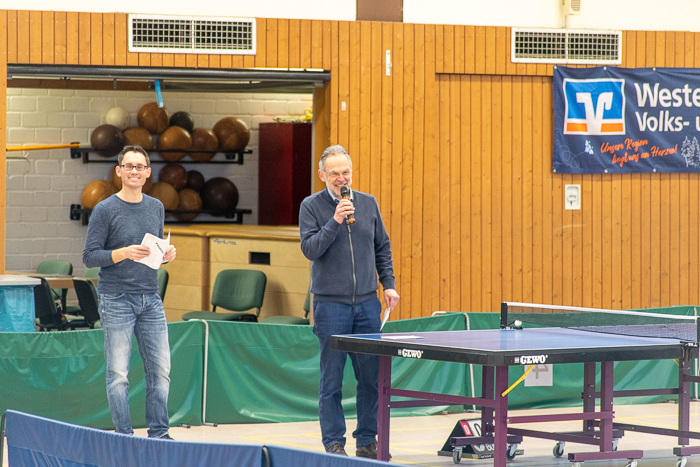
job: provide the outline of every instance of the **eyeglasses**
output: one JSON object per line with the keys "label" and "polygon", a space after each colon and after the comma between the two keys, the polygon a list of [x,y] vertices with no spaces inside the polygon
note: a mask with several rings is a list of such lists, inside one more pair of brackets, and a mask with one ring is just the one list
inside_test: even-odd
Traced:
{"label": "eyeglasses", "polygon": [[129,172],[133,170],[135,168],[137,172],[141,172],[145,169],[149,167],[150,166],[140,165],[142,164],[137,165],[128,164],[124,164],[119,166]]}
{"label": "eyeglasses", "polygon": [[340,173],[334,171],[327,173],[326,174],[327,177],[333,180],[340,178],[341,174],[342,175],[344,179],[350,177],[351,173],[351,169],[348,169]]}

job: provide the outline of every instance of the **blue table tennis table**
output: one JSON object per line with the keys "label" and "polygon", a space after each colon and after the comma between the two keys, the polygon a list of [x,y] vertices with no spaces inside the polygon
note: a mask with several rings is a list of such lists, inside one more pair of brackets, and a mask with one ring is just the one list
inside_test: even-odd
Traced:
{"label": "blue table tennis table", "polygon": [[[588,460],[629,459],[627,467],[634,467],[643,455],[641,450],[617,451],[614,445],[626,430],[677,437],[679,446],[673,451],[679,457],[678,466],[684,466],[688,455],[700,454],[700,447],[687,446],[690,438],[700,439],[700,433],[690,432],[690,383],[700,382],[700,377],[690,375],[691,359],[698,357],[697,339],[663,338],[612,334],[581,328],[539,328],[505,329],[332,336],[332,347],[337,350],[379,355],[378,459],[389,460],[390,408],[447,405],[475,405],[481,407],[483,436],[475,438],[452,438],[451,444],[456,447],[477,444],[494,444],[494,467],[505,467],[523,437],[550,439],[558,443],[567,442],[599,446],[599,452],[569,453],[567,459],[576,464]],[[508,367],[545,364],[584,363],[583,410],[579,413],[569,413],[508,417]],[[482,365],[482,379],[481,398],[420,392],[391,387],[391,370],[392,358],[424,359]],[[614,423],[613,398],[617,396],[646,396],[651,395],[678,395],[678,429],[669,429]],[[676,359],[680,365],[678,387],[667,388],[615,391],[613,387],[613,368],[616,361]],[[565,421],[580,420],[584,423],[581,432],[551,433],[508,426],[512,424]],[[695,325],[687,324],[690,337],[698,334]],[[596,391],[596,374],[600,363],[600,390]],[[391,396],[403,397],[411,400],[392,401]],[[600,399],[600,410],[596,408],[596,399]]]}

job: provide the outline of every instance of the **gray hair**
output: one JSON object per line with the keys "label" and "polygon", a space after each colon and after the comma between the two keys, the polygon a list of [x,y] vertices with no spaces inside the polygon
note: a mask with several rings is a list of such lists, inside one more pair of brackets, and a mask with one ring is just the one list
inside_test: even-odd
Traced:
{"label": "gray hair", "polygon": [[342,154],[346,156],[348,160],[350,166],[352,169],[352,161],[347,151],[343,146],[339,145],[332,145],[325,149],[319,161],[319,169],[325,173],[326,159],[331,156]]}

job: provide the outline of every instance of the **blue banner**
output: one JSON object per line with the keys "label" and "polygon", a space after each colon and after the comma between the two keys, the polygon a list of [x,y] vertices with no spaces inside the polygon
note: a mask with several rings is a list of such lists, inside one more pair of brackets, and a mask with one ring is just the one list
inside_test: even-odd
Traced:
{"label": "blue banner", "polygon": [[631,69],[607,67],[577,69],[564,67],[555,67],[553,77],[554,126],[553,171],[559,173],[593,174],[598,173],[700,172],[700,70],[688,68],[649,68]]}

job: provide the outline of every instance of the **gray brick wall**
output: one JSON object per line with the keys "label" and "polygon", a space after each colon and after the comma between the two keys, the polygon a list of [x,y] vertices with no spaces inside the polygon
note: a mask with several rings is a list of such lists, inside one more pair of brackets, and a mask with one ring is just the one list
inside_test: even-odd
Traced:
{"label": "gray brick wall", "polygon": [[[7,170],[7,213],[6,266],[8,270],[33,271],[40,262],[46,259],[64,259],[73,263],[76,275],[84,271],[81,256],[86,230],[82,223],[69,220],[69,205],[80,204],[81,191],[91,180],[108,179],[110,164],[84,164],[79,160],[71,160],[68,149],[8,153]],[[7,145],[51,144],[76,142],[89,143],[90,132],[105,121],[106,112],[116,105],[125,108],[132,116],[131,125],[136,125],[136,114],[142,105],[155,100],[152,92],[56,90],[9,88],[7,98]],[[221,117],[232,116],[242,118],[251,128],[251,139],[248,147],[254,154],[246,155],[244,165],[186,165],[187,158],[180,162],[189,170],[195,169],[203,173],[205,179],[225,175],[236,184],[240,195],[239,208],[253,210],[253,214],[244,217],[244,224],[257,224],[258,148],[258,125],[262,122],[270,122],[276,117],[300,117],[312,104],[312,95],[276,94],[166,93],[162,96],[168,112],[187,111],[193,115],[196,127],[211,128]],[[153,177],[156,182],[162,163],[153,167]],[[100,158],[95,153],[90,158]]]}

